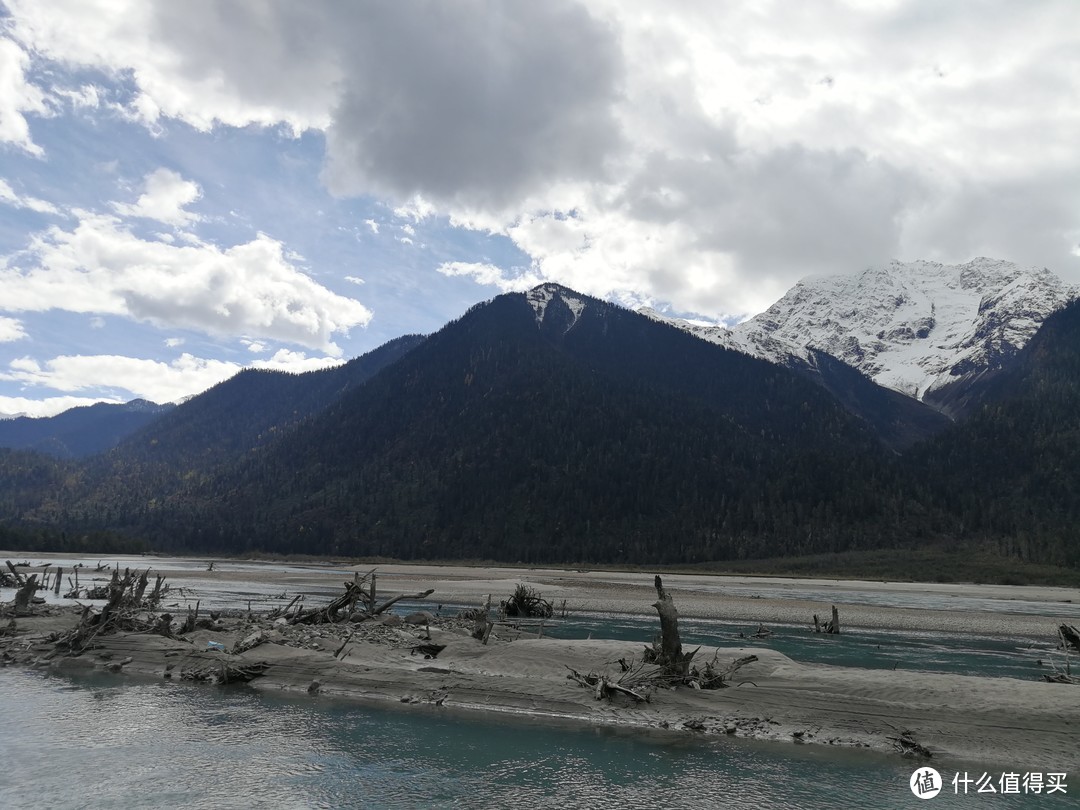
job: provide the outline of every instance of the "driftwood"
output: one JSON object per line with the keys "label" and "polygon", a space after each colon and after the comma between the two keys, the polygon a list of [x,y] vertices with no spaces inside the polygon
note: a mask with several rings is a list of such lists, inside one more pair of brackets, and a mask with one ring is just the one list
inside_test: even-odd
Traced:
{"label": "driftwood", "polygon": [[659,647],[654,643],[653,648],[645,648],[645,662],[658,664],[667,676],[684,677],[688,675],[690,663],[696,651],[683,653],[678,627],[678,612],[672,598],[665,590],[660,575],[655,575],[654,584],[658,598],[653,607],[658,611],[661,627],[661,634]]}
{"label": "driftwood", "polygon": [[516,587],[513,595],[502,604],[503,613],[509,617],[542,618],[551,618],[554,612],[554,606],[534,589],[522,583]]}
{"label": "driftwood", "polygon": [[756,655],[748,655],[734,660],[722,667],[718,662],[720,650],[700,669],[689,665],[700,647],[689,653],[683,652],[677,624],[678,614],[673,600],[664,588],[660,577],[656,576],[653,581],[659,597],[654,605],[660,617],[662,635],[651,647],[646,647],[643,661],[618,659],[622,674],[616,679],[594,671],[585,675],[570,667],[568,678],[586,687],[593,688],[597,699],[619,695],[630,697],[639,702],[648,701],[655,689],[682,686],[698,689],[719,689],[727,687],[732,676],[742,667],[758,660]]}
{"label": "driftwood", "polygon": [[462,618],[474,621],[473,629],[471,634],[473,638],[482,641],[483,644],[487,644],[494,625],[489,617],[491,606],[491,595],[488,594],[484,604],[481,608],[464,611],[460,614]]}
{"label": "driftwood", "polygon": [[32,606],[35,594],[40,586],[37,580],[37,575],[35,574],[25,579],[17,591],[15,596],[13,608],[14,615],[19,616],[25,616],[32,614]]}
{"label": "driftwood", "polygon": [[369,608],[368,617],[373,617],[381,614],[394,604],[403,599],[424,599],[434,593],[434,589],[429,589],[418,594],[408,595],[400,594],[388,600],[377,607]]}
{"label": "driftwood", "polygon": [[[296,603],[303,599],[303,594],[297,594],[283,610],[276,608],[268,613],[268,618],[272,620],[279,617],[288,618],[288,613]],[[279,598],[285,599],[286,594],[282,594]]]}
{"label": "driftwood", "polygon": [[422,599],[432,595],[434,588],[414,595],[399,594],[376,607],[376,573],[372,571],[362,577],[358,572],[354,573],[353,581],[344,582],[345,592],[324,607],[307,610],[300,610],[289,620],[289,624],[312,624],[337,623],[357,619],[367,619],[381,614],[402,599]]}
{"label": "driftwood", "polygon": [[1074,648],[1077,652],[1080,652],[1080,631],[1074,626],[1063,624],[1059,626],[1058,632],[1062,647],[1066,649],[1070,646]]}
{"label": "driftwood", "polygon": [[916,740],[912,732],[908,730],[904,730],[900,732],[898,737],[887,737],[893,744],[894,748],[904,756],[922,758],[928,759],[932,757],[932,752],[927,748]]}
{"label": "driftwood", "polygon": [[220,660],[207,660],[198,665],[182,668],[180,674],[180,679],[222,685],[230,683],[239,683],[248,682],[264,674],[270,665],[265,662],[232,661],[224,659]]}
{"label": "driftwood", "polygon": [[96,636],[119,631],[152,632],[170,635],[171,616],[153,617],[149,613],[144,595],[148,572],[137,575],[126,568],[122,578],[117,568],[106,587],[108,594],[106,603],[99,613],[94,614],[89,606],[84,606],[78,626],[58,639],[58,645],[67,647],[72,653],[77,654],[88,647]]}
{"label": "driftwood", "polygon": [[728,666],[721,670],[717,666],[718,650],[712,660],[706,664],[703,670],[699,672],[696,668],[691,671],[691,680],[697,684],[700,689],[718,689],[730,686],[728,682],[732,675],[742,667],[759,660],[756,655],[749,655],[734,660]]}
{"label": "driftwood", "polygon": [[1064,652],[1064,671],[1058,670],[1056,664],[1051,663],[1055,671],[1051,674],[1042,675],[1044,682],[1080,685],[1080,677],[1073,676],[1071,672],[1071,665],[1069,660],[1070,646],[1080,650],[1080,632],[1073,626],[1063,624],[1058,627],[1059,646]]}
{"label": "driftwood", "polygon": [[614,695],[623,695],[631,698],[637,702],[649,702],[649,695],[645,692],[640,692],[624,685],[619,681],[614,681],[605,675],[600,675],[594,672],[584,675],[567,665],[570,672],[567,678],[576,682],[583,686],[594,690],[594,695],[596,699],[610,698]]}
{"label": "driftwood", "polygon": [[179,635],[186,635],[193,632],[197,626],[199,612],[202,600],[198,600],[194,609],[189,606],[186,618],[179,631]]}
{"label": "driftwood", "polygon": [[24,584],[25,578],[22,573],[18,571],[15,565],[10,560],[6,560],[6,567],[10,570],[15,586],[20,587]]}
{"label": "driftwood", "polygon": [[840,626],[838,610],[834,604],[831,609],[831,617],[830,621],[826,622],[822,625],[817,614],[813,614],[814,629],[815,633],[840,634]]}
{"label": "driftwood", "polygon": [[362,577],[356,572],[352,581],[344,582],[345,592],[322,608],[313,608],[309,610],[300,610],[289,620],[289,624],[311,624],[334,623],[347,620],[351,617],[357,603],[368,598],[363,585],[368,576]]}

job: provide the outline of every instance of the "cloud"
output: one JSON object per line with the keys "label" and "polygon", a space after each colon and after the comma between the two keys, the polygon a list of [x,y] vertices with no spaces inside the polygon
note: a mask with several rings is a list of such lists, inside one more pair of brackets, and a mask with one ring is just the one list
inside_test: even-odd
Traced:
{"label": "cloud", "polygon": [[207,132],[217,123],[236,126],[285,124],[296,131],[327,126],[340,75],[334,51],[325,49],[322,36],[333,24],[318,7],[281,2],[260,6],[237,3],[222,5],[212,0],[192,0],[181,5],[148,3],[137,0],[62,0],[48,9],[31,0],[4,0],[12,16],[14,35],[43,56],[72,64],[113,70],[130,70],[139,90],[130,112],[149,124],[164,116],[180,120]]}
{"label": "cloud", "polygon": [[280,349],[270,359],[251,362],[250,367],[297,373],[313,371],[339,366],[345,361],[339,358],[325,357],[308,357],[306,353]]}
{"label": "cloud", "polygon": [[0,343],[13,342],[26,337],[26,333],[21,322],[19,320],[6,317],[0,317]]}
{"label": "cloud", "polygon": [[45,214],[58,214],[61,212],[52,203],[36,198],[17,194],[14,190],[4,179],[0,178],[0,202],[18,208],[26,209]]}
{"label": "cloud", "polygon": [[159,168],[145,177],[145,192],[140,196],[135,204],[113,203],[113,209],[123,216],[148,218],[178,227],[199,221],[201,217],[184,209],[201,197],[201,190],[196,182],[185,180],[177,173],[165,168]]}
{"label": "cloud", "polygon": [[34,418],[50,417],[75,407],[89,406],[99,402],[121,403],[125,400],[114,398],[92,398],[68,396],[50,397],[40,400],[21,397],[0,396],[0,418],[10,418],[18,416],[24,416]]}
{"label": "cloud", "polygon": [[436,268],[437,272],[449,277],[468,277],[480,284],[494,286],[504,292],[529,290],[544,280],[539,276],[529,271],[523,271],[514,277],[495,265],[486,263],[448,262],[440,265]]}
{"label": "cloud", "polygon": [[337,20],[351,40],[340,52],[345,76],[327,133],[328,161],[323,175],[330,189],[338,194],[373,193],[404,201],[417,195],[444,208],[514,210],[521,199],[564,179],[603,178],[608,157],[623,141],[614,108],[623,67],[615,32],[593,17],[582,5],[564,0],[541,3],[466,1],[449,5],[433,1],[410,4],[361,3]]}
{"label": "cloud", "polygon": [[[660,298],[680,310],[717,318],[759,311],[807,272],[860,270],[865,264],[924,257],[954,262],[983,254],[1046,265],[1079,281],[1080,152],[1075,149],[1080,113],[1080,5],[1071,0],[940,4],[931,0],[826,0],[812,4],[721,4],[690,0],[659,13],[639,0],[531,3],[470,0],[454,3],[305,2],[149,4],[132,0],[9,0],[12,33],[30,53],[130,76],[138,94],[133,108],[147,122],[172,117],[207,131],[216,125],[277,125],[326,133],[325,184],[337,194],[375,196],[404,221],[439,216],[456,226],[505,237],[531,258],[530,274],[618,298]],[[458,274],[489,284],[513,284],[511,276],[464,270]],[[14,76],[26,97],[25,53],[16,47]]]}
{"label": "cloud", "polygon": [[0,371],[0,379],[28,386],[47,388],[68,394],[94,392],[94,397],[52,397],[39,400],[0,396],[0,414],[43,416],[53,415],[71,407],[99,402],[124,402],[137,397],[160,403],[179,401],[202,392],[234,375],[243,368],[259,368],[298,373],[338,366],[345,361],[331,357],[309,357],[303,352],[280,350],[269,359],[254,361],[247,365],[196,357],[187,353],[169,362],[115,355],[84,355],[58,356],[42,363],[27,356],[11,361],[7,371]]}
{"label": "cloud", "polygon": [[206,243],[176,244],[140,239],[113,216],[77,211],[78,223],[71,231],[55,227],[35,236],[20,259],[23,266],[0,266],[0,299],[8,312],[59,310],[88,313],[121,315],[167,328],[187,328],[218,336],[247,336],[300,345],[338,355],[340,350],[331,337],[371,320],[371,311],[355,300],[335,294],[301,272],[285,258],[283,244],[261,233],[251,241],[226,248]]}
{"label": "cloud", "polygon": [[45,153],[31,138],[29,125],[26,118],[27,114],[45,115],[48,111],[45,94],[38,88],[27,81],[25,73],[30,61],[26,52],[15,41],[0,35],[0,143],[9,143],[34,156],[41,156]]}
{"label": "cloud", "polygon": [[[130,392],[134,398],[143,398],[157,402],[171,402],[201,392],[234,375],[241,367],[235,363],[197,358],[186,353],[170,363],[115,355],[61,356],[49,360],[42,364],[30,358],[23,358],[12,361],[7,372],[0,372],[0,379],[69,393],[91,391],[102,392],[102,387]],[[102,398],[110,401],[124,401],[111,394]],[[102,386],[102,380],[108,380],[108,386]]]}

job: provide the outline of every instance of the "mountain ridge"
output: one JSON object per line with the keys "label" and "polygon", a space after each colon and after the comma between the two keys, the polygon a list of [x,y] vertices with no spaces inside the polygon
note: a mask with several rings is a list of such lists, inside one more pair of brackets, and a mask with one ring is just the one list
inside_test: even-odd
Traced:
{"label": "mountain ridge", "polygon": [[671,322],[706,340],[781,364],[807,360],[810,349],[824,352],[860,371],[878,384],[932,405],[954,417],[963,410],[965,389],[986,373],[1002,368],[1027,343],[1047,316],[1076,298],[1080,291],[1044,268],[1023,268],[1009,261],[979,258],[958,266],[922,261],[874,266],[859,273],[818,276],[800,281],[767,310],[730,329],[696,325],[646,309],[646,315]]}

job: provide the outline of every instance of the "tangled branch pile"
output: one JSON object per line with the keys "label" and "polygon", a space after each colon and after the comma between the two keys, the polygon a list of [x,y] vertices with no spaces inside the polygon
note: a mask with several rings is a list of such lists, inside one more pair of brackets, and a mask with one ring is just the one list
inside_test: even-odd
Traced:
{"label": "tangled branch pile", "polygon": [[96,614],[89,605],[84,607],[78,625],[57,639],[58,648],[66,647],[69,651],[76,654],[86,648],[97,636],[121,631],[138,632],[154,632],[170,636],[171,615],[156,616],[155,611],[167,589],[164,576],[157,576],[151,593],[146,593],[149,583],[149,568],[139,575],[126,568],[122,577],[118,569],[114,569],[107,587],[107,603]]}
{"label": "tangled branch pile", "polygon": [[501,604],[504,614],[508,617],[539,618],[551,618],[554,612],[553,605],[534,589],[520,582],[516,587],[512,596]]}

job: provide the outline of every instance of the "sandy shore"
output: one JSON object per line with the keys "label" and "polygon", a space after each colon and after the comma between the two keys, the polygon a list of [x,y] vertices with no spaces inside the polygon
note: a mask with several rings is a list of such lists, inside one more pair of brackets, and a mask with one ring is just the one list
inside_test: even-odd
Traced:
{"label": "sandy shore", "polygon": [[[75,621],[71,612],[18,621],[19,635],[0,639],[8,663],[66,669],[93,667],[158,678],[235,663],[265,664],[265,673],[251,682],[254,688],[326,695],[355,700],[406,703],[427,711],[472,710],[513,712],[601,723],[894,751],[893,739],[904,729],[935,753],[933,761],[978,762],[1072,772],[1080,771],[1080,687],[1031,681],[800,664],[770,649],[702,648],[696,660],[702,664],[716,655],[720,664],[754,653],[759,660],[740,669],[729,689],[659,689],[646,704],[622,698],[597,700],[593,692],[568,679],[568,668],[620,678],[620,660],[640,659],[643,643],[605,640],[571,641],[533,638],[480,644],[461,626],[431,627],[431,641],[446,646],[434,659],[417,650],[424,629],[377,626],[378,633],[357,630],[336,659],[350,625],[273,626],[264,643],[238,655],[207,649],[209,640],[222,644],[226,651],[266,622],[250,624],[243,620],[198,630],[183,639],[125,632],[97,638],[94,648],[77,658],[54,654],[46,636]],[[649,615],[655,596],[650,575],[624,573],[393,565],[379,567],[379,594],[435,589],[432,602],[479,604],[490,592],[497,602],[522,581],[572,610],[599,610]],[[776,590],[841,592],[881,589],[921,593],[928,589],[967,598],[1041,601],[1050,606],[1080,599],[1080,593],[1066,589],[805,581],[670,575],[664,579],[683,616],[798,622],[828,611],[825,602],[777,598]],[[1031,634],[1042,637],[1061,620],[1051,617],[971,611],[929,610],[846,604],[841,613],[845,625],[988,633]],[[308,582],[339,583],[352,568],[318,569],[261,574],[294,590]],[[754,598],[753,592],[724,593],[735,586],[768,588],[771,598]],[[198,578],[231,576],[226,563],[213,572],[197,571]],[[182,585],[185,573],[170,574],[171,581]]]}

